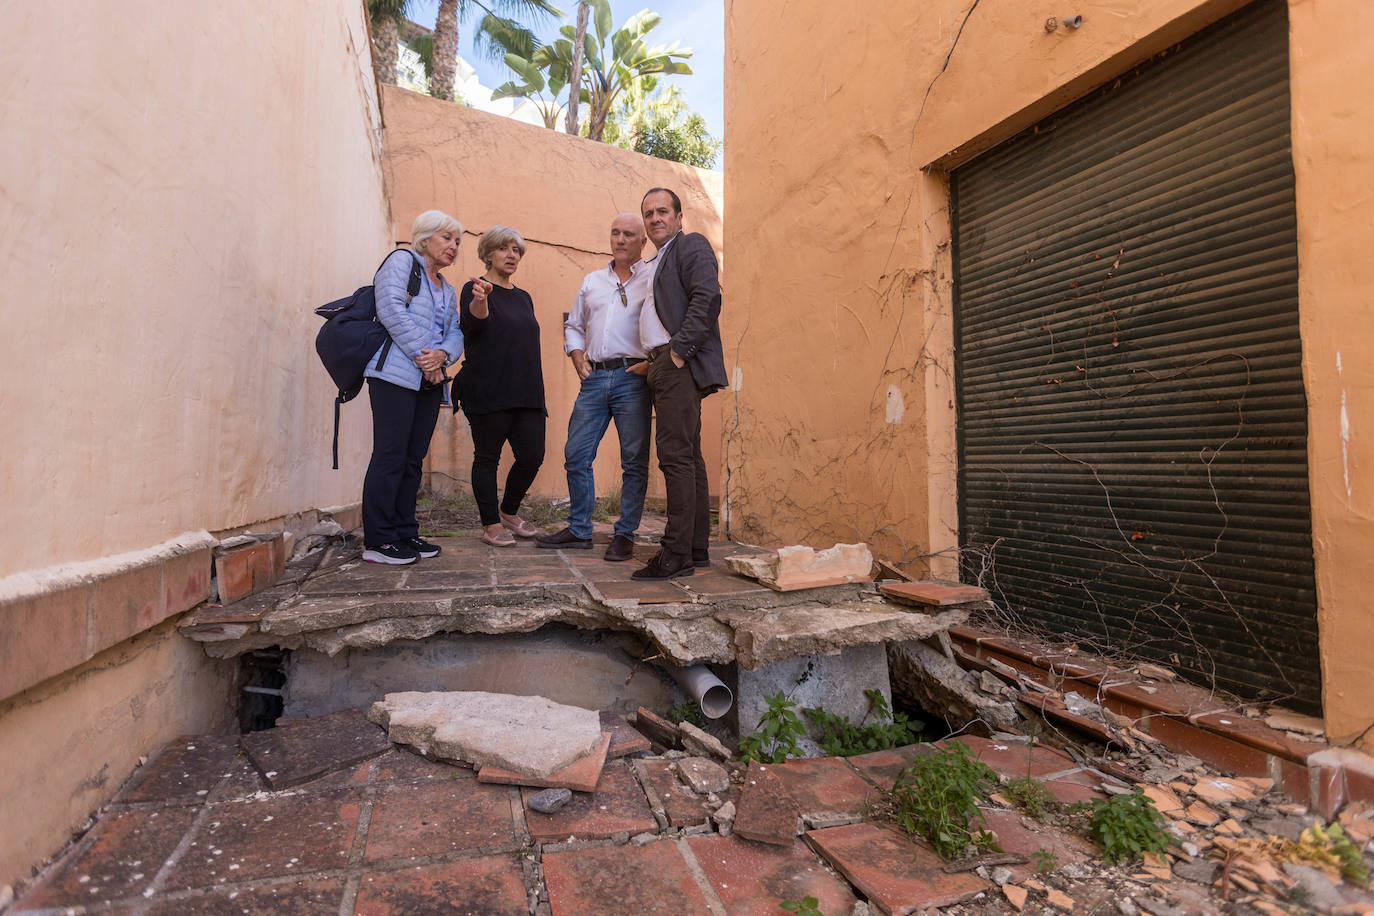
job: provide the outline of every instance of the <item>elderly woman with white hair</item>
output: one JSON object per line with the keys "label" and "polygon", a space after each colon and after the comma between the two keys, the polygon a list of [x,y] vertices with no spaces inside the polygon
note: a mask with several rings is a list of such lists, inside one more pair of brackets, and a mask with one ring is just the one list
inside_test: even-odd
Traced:
{"label": "elderly woman with white hair", "polygon": [[[439,273],[455,261],[463,230],[458,220],[438,210],[422,212],[413,222],[411,248],[398,248],[379,268],[373,282],[377,317],[390,335],[366,368],[373,421],[373,451],[363,485],[362,510],[365,561],[404,566],[438,554],[441,548],[420,538],[415,509],[423,465],[443,398],[446,366],[453,364],[463,351],[463,339],[457,314],[455,289]],[[411,296],[411,273],[417,265],[422,268],[417,291]],[[473,293],[474,299],[484,299],[486,290],[480,283]]]}
{"label": "elderly woman with white hair", "polygon": [[[465,283],[460,296],[460,324],[467,346],[465,361],[454,385],[455,401],[459,401],[469,422],[474,448],[471,482],[484,530],[481,540],[493,546],[513,546],[515,536],[532,539],[541,532],[519,516],[520,506],[544,459],[546,411],[539,338],[540,331],[530,295],[513,284],[512,277],[527,249],[520,232],[500,224],[487,229],[478,240],[478,256],[486,266],[485,277]],[[506,478],[504,492],[497,500],[497,471],[502,449],[509,442],[514,460]],[[484,282],[489,287],[484,297],[478,289]]]}

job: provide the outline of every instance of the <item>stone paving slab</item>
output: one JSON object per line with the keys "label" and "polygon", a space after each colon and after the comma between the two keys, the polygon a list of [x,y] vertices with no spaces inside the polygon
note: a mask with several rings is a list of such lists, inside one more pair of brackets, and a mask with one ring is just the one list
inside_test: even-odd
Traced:
{"label": "stone paving slab", "polygon": [[714,912],[677,846],[670,840],[660,840],[640,847],[615,846],[546,853],[543,859],[545,877],[553,916],[644,916],[649,913],[676,916],[703,916]]}
{"label": "stone paving slab", "polygon": [[928,847],[913,842],[894,830],[866,823],[808,831],[805,840],[884,914],[899,914],[951,905],[973,897],[987,888],[987,883],[972,873],[944,874],[940,858]]}
{"label": "stone paving slab", "polygon": [[368,721],[363,710],[353,709],[296,722],[286,728],[278,728],[243,734],[239,743],[272,789],[281,789],[301,784],[387,752],[392,748],[384,730]]}
{"label": "stone paving slab", "polygon": [[846,916],[857,901],[848,884],[828,869],[812,850],[801,842],[788,847],[769,846],[732,837],[702,836],[688,839],[687,843],[724,905],[729,916],[779,916],[780,902],[815,897],[822,913]]}

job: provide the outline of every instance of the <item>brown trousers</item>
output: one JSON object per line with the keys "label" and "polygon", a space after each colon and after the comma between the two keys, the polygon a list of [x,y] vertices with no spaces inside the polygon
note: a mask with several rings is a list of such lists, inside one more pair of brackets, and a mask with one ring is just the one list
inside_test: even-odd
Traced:
{"label": "brown trousers", "polygon": [[647,376],[655,414],[655,442],[659,465],[665,479],[668,518],[660,550],[673,561],[689,560],[692,554],[704,555],[708,548],[710,531],[709,483],[701,447],[701,395],[688,367],[676,368],[666,347],[649,366]]}

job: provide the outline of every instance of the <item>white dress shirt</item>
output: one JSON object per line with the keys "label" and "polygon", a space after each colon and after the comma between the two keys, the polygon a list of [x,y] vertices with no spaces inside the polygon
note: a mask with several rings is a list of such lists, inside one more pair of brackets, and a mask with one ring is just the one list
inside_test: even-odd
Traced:
{"label": "white dress shirt", "polygon": [[606,268],[592,272],[585,277],[565,322],[565,354],[582,349],[589,360],[599,362],[620,358],[644,358],[645,351],[640,342],[640,317],[643,304],[652,291],[653,270],[643,260],[631,265],[631,277],[622,284],[611,262]]}
{"label": "white dress shirt", "polygon": [[660,320],[656,311],[653,292],[653,278],[659,259],[678,236],[674,235],[663,248],[657,250],[653,256],[644,260],[644,265],[649,268],[648,294],[640,314],[639,325],[639,338],[645,352],[655,347],[668,344],[671,338],[669,333]]}

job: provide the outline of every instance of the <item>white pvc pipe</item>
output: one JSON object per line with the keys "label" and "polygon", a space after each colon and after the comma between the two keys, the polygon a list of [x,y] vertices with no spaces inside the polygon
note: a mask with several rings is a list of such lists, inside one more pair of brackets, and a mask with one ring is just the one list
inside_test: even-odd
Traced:
{"label": "white pvc pipe", "polygon": [[729,711],[733,704],[733,695],[729,688],[704,665],[698,665],[682,668],[672,665],[663,666],[674,679],[697,704],[707,719],[719,719]]}

